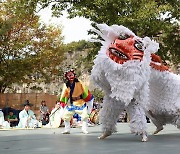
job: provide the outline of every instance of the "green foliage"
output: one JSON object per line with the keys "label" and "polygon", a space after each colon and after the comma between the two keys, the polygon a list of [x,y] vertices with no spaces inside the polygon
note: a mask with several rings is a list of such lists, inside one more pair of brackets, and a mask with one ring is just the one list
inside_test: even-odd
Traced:
{"label": "green foliage", "polygon": [[[164,59],[168,60],[173,63],[180,63],[179,40],[179,12],[180,4],[178,0],[115,0],[81,0],[73,1],[69,0],[63,1],[56,1],[56,3],[53,3],[52,9],[54,16],[60,16],[65,9],[69,13],[69,17],[72,18],[76,16],[82,16],[91,20],[93,25],[95,26],[95,23],[105,23],[109,25],[116,24],[125,26],[129,28],[139,36],[141,37],[148,36],[153,38],[157,40],[160,44],[161,50],[157,53]],[[43,7],[47,6],[52,1],[48,0],[39,1]]]}
{"label": "green foliage", "polygon": [[64,72],[69,69],[74,68],[78,78],[84,82],[88,82],[88,75],[90,75],[93,64],[93,60],[99,49],[100,48],[93,43],[82,40],[82,41],[77,42],[73,42],[68,44],[63,45],[63,49],[65,53],[64,56],[63,61],[60,66],[58,75],[61,80],[63,81],[64,79]]}
{"label": "green foliage", "polygon": [[82,57],[82,62],[88,73],[90,74],[93,66],[94,64],[93,59],[94,61],[95,57],[97,54],[99,50],[99,45],[100,47],[99,43],[91,43],[90,42],[91,46],[88,50],[87,52],[87,56],[83,58]]}
{"label": "green foliage", "polygon": [[76,42],[72,42],[66,45],[65,46],[65,50],[71,53],[71,52],[76,51],[81,51],[85,49],[90,48],[90,43],[84,40],[83,40]]}
{"label": "green foliage", "polygon": [[40,91],[42,91],[42,88],[37,86],[34,86],[29,89]]}
{"label": "green foliage", "polygon": [[101,102],[103,97],[104,97],[104,94],[101,90],[97,89],[93,89],[95,90],[91,91],[95,98],[97,102],[100,102],[103,103]]}
{"label": "green foliage", "polygon": [[57,67],[61,62],[62,56],[65,51],[61,49],[62,43],[61,29],[57,27],[41,25],[39,22],[39,17],[34,14],[35,7],[34,3],[29,2],[25,0],[8,0],[0,4],[0,93],[3,93],[7,87],[11,87],[12,84],[17,83],[29,83],[34,82],[41,78],[41,81],[48,82],[52,79],[52,77],[58,73],[58,69]]}
{"label": "green foliage", "polygon": [[85,73],[89,73],[90,74],[93,64],[93,60],[99,49],[99,45],[98,47],[97,43],[93,43],[82,40],[82,41],[77,42],[73,42],[69,44],[67,44],[66,49],[70,50],[72,55],[73,53],[75,56],[75,58],[73,58],[74,63],[73,68],[77,69],[76,70],[77,75],[80,76]]}

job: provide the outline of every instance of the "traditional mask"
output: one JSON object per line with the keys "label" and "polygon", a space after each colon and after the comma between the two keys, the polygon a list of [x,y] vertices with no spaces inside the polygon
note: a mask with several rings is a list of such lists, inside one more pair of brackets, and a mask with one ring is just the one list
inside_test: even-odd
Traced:
{"label": "traditional mask", "polygon": [[132,36],[131,36],[127,38],[121,38],[115,39],[115,40],[109,47],[107,51],[107,55],[114,61],[117,63],[122,64],[127,61],[130,60],[142,60],[144,54],[143,50],[143,46],[142,42],[136,39]]}
{"label": "traditional mask", "polygon": [[74,81],[76,73],[75,75],[75,73],[73,69],[70,70],[65,73],[65,75],[66,79],[70,81]]}

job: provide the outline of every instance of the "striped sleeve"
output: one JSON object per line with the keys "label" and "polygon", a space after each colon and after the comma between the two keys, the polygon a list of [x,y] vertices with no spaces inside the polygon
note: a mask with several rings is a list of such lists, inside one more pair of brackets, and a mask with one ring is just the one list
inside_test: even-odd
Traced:
{"label": "striped sleeve", "polygon": [[60,103],[65,103],[66,104],[67,103],[69,98],[68,95],[67,88],[65,84],[64,83],[62,93],[60,99]]}
{"label": "striped sleeve", "polygon": [[86,103],[87,102],[90,101],[92,97],[92,94],[91,93],[86,86],[82,85],[83,87],[84,93],[83,91],[82,97]]}

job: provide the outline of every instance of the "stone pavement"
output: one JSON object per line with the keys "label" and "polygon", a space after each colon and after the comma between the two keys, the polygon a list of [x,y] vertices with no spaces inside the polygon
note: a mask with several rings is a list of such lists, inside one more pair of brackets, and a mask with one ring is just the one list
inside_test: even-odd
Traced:
{"label": "stone pavement", "polygon": [[61,134],[64,128],[51,129],[43,128],[39,129],[27,130],[0,130],[0,154],[180,154],[180,130],[171,125],[167,125],[164,130],[157,135],[151,135],[155,128],[152,124],[148,124],[149,142],[141,142],[140,136],[135,136],[130,133],[129,127],[127,123],[118,123],[117,128],[118,132],[107,138],[103,140],[96,139],[101,133],[101,126],[89,127],[89,134],[86,135],[82,134],[80,128],[72,128],[71,135],[65,135]]}

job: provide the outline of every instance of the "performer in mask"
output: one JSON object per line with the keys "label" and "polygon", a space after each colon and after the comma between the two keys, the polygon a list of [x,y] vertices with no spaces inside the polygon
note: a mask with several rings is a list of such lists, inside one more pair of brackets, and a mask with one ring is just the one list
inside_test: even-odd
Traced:
{"label": "performer in mask", "polygon": [[65,103],[66,105],[63,118],[64,119],[65,129],[63,133],[64,134],[70,134],[70,121],[72,117],[75,113],[79,114],[81,116],[82,124],[82,131],[85,135],[86,134],[88,133],[87,129],[88,125],[88,118],[93,106],[93,100],[94,100],[93,96],[85,85],[83,85],[81,81],[78,80],[75,73],[73,69],[66,71],[65,74],[66,82],[64,85],[62,93],[60,100],[61,104],[63,104]]}

